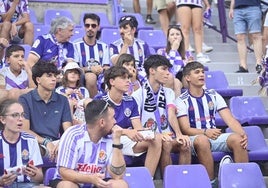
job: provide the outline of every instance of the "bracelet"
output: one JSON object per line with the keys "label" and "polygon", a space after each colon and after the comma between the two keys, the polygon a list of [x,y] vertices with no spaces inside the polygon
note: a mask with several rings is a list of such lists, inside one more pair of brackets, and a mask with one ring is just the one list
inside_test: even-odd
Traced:
{"label": "bracelet", "polygon": [[206,137],[207,135],[206,134],[207,128],[205,128],[203,133]]}
{"label": "bracelet", "polygon": [[52,141],[50,138],[45,138],[42,144],[42,145],[47,146],[48,143]]}

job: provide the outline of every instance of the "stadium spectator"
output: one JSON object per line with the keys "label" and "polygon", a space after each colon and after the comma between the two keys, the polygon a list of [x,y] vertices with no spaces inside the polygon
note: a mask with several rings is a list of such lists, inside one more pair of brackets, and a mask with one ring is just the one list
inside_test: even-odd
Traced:
{"label": "stadium spectator", "polygon": [[138,77],[135,61],[134,57],[130,54],[121,54],[118,59],[118,60],[116,64],[118,66],[122,66],[126,68],[129,72],[130,76],[130,86],[128,91],[127,94],[130,95],[136,90],[139,88],[140,88],[141,84]]}
{"label": "stadium spectator", "polygon": [[[3,58],[4,58],[5,54],[5,48],[8,47],[9,43],[9,41],[5,38],[4,37],[0,37],[0,69],[4,67],[5,65]],[[0,31],[1,31],[1,23],[0,25]],[[0,32],[0,36],[1,36],[1,32]]]}
{"label": "stadium spectator", "polygon": [[135,37],[137,31],[138,23],[135,17],[133,16],[128,15],[121,17],[119,21],[120,32],[121,38],[110,44],[110,51],[111,61],[115,66],[120,54],[127,53],[133,55],[136,61],[137,65],[137,69],[140,71],[142,68],[143,63],[146,58],[149,57],[150,53],[149,47],[147,43]]}
{"label": "stadium spectator", "polygon": [[171,153],[179,152],[179,164],[191,164],[191,159],[190,140],[188,136],[182,135],[177,119],[176,115],[175,94],[173,90],[169,88],[163,87],[163,84],[167,82],[170,73],[169,68],[173,66],[166,57],[159,55],[152,55],[144,62],[144,66],[147,76],[148,80],[143,84],[144,85],[132,94],[132,95],[137,102],[142,124],[144,128],[148,128],[162,135],[162,149],[160,161],[160,167],[163,176],[164,174],[164,170],[166,166],[172,164],[170,152]]}
{"label": "stadium spectator", "polygon": [[[159,160],[161,152],[162,143],[160,135],[156,134],[154,139],[145,139],[139,130],[143,130],[138,110],[138,106],[134,98],[126,94],[129,88],[130,84],[130,76],[129,72],[125,67],[114,66],[105,71],[105,82],[108,88],[107,93],[95,97],[98,99],[102,99],[114,106],[115,112],[115,118],[118,125],[123,128],[122,136],[121,141],[124,145],[124,149],[123,154],[129,156],[137,157],[142,155],[143,153],[147,152],[144,166],[148,168],[153,178],[155,173]],[[131,163],[134,161],[129,161],[127,162]]]}
{"label": "stadium spectator", "polygon": [[5,62],[8,66],[1,69],[0,70],[0,88],[9,90],[13,88],[16,88],[24,90],[28,93],[29,89],[27,89],[29,85],[28,76],[27,72],[28,72],[30,68],[28,67],[24,58],[25,49],[21,46],[17,45],[10,45],[7,49],[6,47],[5,56]]}
{"label": "stadium spectator", "polygon": [[256,61],[256,66],[255,68],[258,74],[262,71],[262,67],[261,63],[262,59],[262,37],[261,32],[262,28],[261,23],[262,25],[262,14],[260,5],[260,1],[256,0],[252,1],[253,0],[231,0],[230,8],[229,13],[229,18],[233,20],[234,25],[234,29],[237,40],[237,47],[239,55],[239,62],[240,60],[239,69],[235,72],[242,73],[248,73],[247,60],[247,50],[246,37],[249,32],[251,40],[252,38],[254,52]]}
{"label": "stadium spectator", "polygon": [[192,61],[193,57],[189,51],[188,53],[185,49],[184,37],[182,32],[179,26],[175,25],[171,25],[168,30],[167,35],[167,41],[166,48],[162,48],[158,49],[157,54],[159,54],[165,56],[170,62],[172,66],[170,69],[171,74],[169,74],[169,76],[168,81],[163,85],[170,88],[175,92],[175,97],[179,96],[183,87],[182,80],[182,70],[184,66],[188,61]]}
{"label": "stadium spectator", "polygon": [[[40,59],[47,61],[53,62],[57,65],[58,69],[62,69],[62,64],[66,61],[72,60],[78,62],[77,54],[75,49],[73,43],[69,42],[70,39],[73,34],[74,28],[74,22],[66,17],[59,17],[54,19],[51,23],[51,28],[49,34],[47,34],[40,36],[36,39],[28,56],[27,63],[31,68]],[[31,73],[29,76],[30,82],[30,86],[33,87],[35,86],[31,78]]]}
{"label": "stadium spectator", "polygon": [[77,124],[85,122],[84,109],[84,105],[85,99],[89,98],[89,94],[88,90],[84,87],[81,86],[80,80],[81,76],[83,73],[83,71],[76,62],[70,62],[63,68],[64,72],[62,80],[62,86],[60,86],[56,88],[56,92],[63,95],[67,97],[69,102],[72,115],[73,119],[73,124]]}
{"label": "stadium spectator", "polygon": [[[120,141],[123,130],[119,127],[115,126],[116,122],[114,118],[115,113],[113,108],[106,102],[102,100],[94,100],[86,106],[85,112],[86,118],[86,123],[69,128],[63,135],[60,141],[59,152],[57,163],[57,168],[56,179],[51,181],[50,186],[55,187],[71,187],[75,188],[84,187],[91,187],[95,188],[100,187],[115,187],[126,188],[128,187],[127,183],[123,180],[124,173],[126,169],[126,165],[121,150],[123,146]],[[106,136],[112,133],[112,138]]]}
{"label": "stadium spectator", "polygon": [[38,142],[42,147],[41,152],[42,156],[49,156],[50,160],[54,160],[57,154],[57,150],[58,144],[56,141],[60,138],[61,133],[71,126],[72,118],[68,101],[66,97],[55,92],[56,81],[56,77],[58,73],[58,70],[55,64],[46,61],[40,60],[32,67],[32,79],[38,87],[26,94],[20,96],[19,100],[23,106],[25,114],[25,120],[24,118],[22,129],[32,134],[37,138]]}
{"label": "stadium spectator", "polygon": [[204,3],[206,7],[206,10],[210,9],[210,5],[207,0],[197,1],[183,1],[177,0],[177,14],[178,22],[180,23],[182,31],[184,36],[185,42],[185,49],[189,50],[190,42],[190,29],[192,28],[194,36],[194,38],[196,57],[197,61],[201,62],[202,63],[206,63],[210,62],[210,61],[209,57],[202,52],[203,34],[203,7],[202,3]]}
{"label": "stadium spectator", "polygon": [[74,42],[75,47],[77,50],[79,59],[80,67],[82,67],[85,73],[85,85],[89,92],[91,97],[94,97],[98,92],[97,82],[103,82],[100,80],[103,76],[102,74],[105,69],[109,68],[110,65],[108,45],[101,41],[96,38],[100,29],[100,23],[101,21],[99,16],[93,13],[86,13],[83,18],[85,32],[85,36],[78,41]]}
{"label": "stadium spectator", "polygon": [[[198,62],[190,62],[183,68],[183,75],[188,83],[188,88],[180,97],[176,99],[177,110],[178,114],[177,115],[180,126],[183,133],[189,135],[193,146],[192,154],[198,157],[199,162],[205,166],[212,184],[215,185],[216,183],[214,172],[214,160],[211,152],[214,151],[233,152],[235,162],[248,162],[248,158],[247,145],[248,145],[247,136],[241,125],[233,116],[223,98],[214,90],[204,90],[203,88],[205,81],[204,66]],[[220,129],[216,127],[215,120],[215,113],[218,113],[224,121],[228,127],[230,127],[234,133],[222,133]]]}
{"label": "stadium spectator", "polygon": [[13,187],[32,187],[40,184],[43,180],[43,175],[42,170],[40,167],[43,163],[40,152],[39,151],[39,147],[35,137],[25,132],[22,132],[21,129],[23,122],[24,117],[24,113],[22,105],[15,100],[6,100],[0,104],[0,124],[4,129],[0,133],[0,152],[1,156],[0,175],[0,187],[11,187],[12,185],[16,185]]}
{"label": "stadium spectator", "polygon": [[[28,0],[16,0],[12,1],[6,0],[1,0],[0,3],[0,14],[2,19],[2,23],[3,23],[2,29],[1,36],[9,40],[9,38],[11,43],[20,43],[23,38],[23,44],[27,44],[31,46],[33,44],[34,36],[34,28],[33,24],[30,19],[28,4]],[[10,26],[10,23],[7,22],[12,22]],[[2,33],[5,32],[7,33]]]}

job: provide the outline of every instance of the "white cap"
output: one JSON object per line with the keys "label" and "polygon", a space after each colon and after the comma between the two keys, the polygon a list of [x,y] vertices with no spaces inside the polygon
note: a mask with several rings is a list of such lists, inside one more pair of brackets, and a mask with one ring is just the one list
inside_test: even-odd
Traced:
{"label": "white cap", "polygon": [[64,68],[64,73],[68,70],[76,69],[81,73],[79,74],[83,74],[83,71],[76,62],[69,62],[69,64],[68,62]]}

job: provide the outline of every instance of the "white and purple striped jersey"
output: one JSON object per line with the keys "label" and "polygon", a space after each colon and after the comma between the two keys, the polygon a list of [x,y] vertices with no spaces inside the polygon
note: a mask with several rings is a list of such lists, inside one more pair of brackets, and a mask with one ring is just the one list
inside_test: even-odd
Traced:
{"label": "white and purple striped jersey", "polygon": [[38,37],[35,41],[32,47],[30,52],[34,54],[41,59],[48,61],[52,61],[57,62],[57,67],[60,68],[62,67],[62,63],[65,61],[60,58],[67,59],[72,59],[76,62],[78,62],[78,56],[74,46],[73,43],[69,42],[62,43],[58,43],[55,38],[52,34],[46,34]]}
{"label": "white and purple striped jersey", "polygon": [[[147,58],[150,56],[150,52],[148,44],[140,39],[134,38],[134,42],[133,45],[128,47],[128,49],[127,53],[133,55],[135,59],[138,63],[136,66],[138,70],[141,68],[143,68],[143,64],[146,58]],[[119,54],[123,45],[123,41],[122,38],[121,38],[110,44],[110,56],[111,58]]]}
{"label": "white and purple striped jersey", "polygon": [[95,97],[95,99],[100,99],[104,100],[113,106],[115,111],[115,115],[114,117],[116,121],[116,122],[120,127],[128,129],[129,128],[133,128],[132,125],[131,120],[136,118],[140,118],[138,110],[138,106],[134,98],[133,97],[126,94],[124,94],[122,100],[120,104],[115,103],[109,96],[109,93],[105,93]]}
{"label": "white and purple striped jersey", "polygon": [[87,62],[90,60],[92,61],[96,60],[97,61],[103,66],[105,65],[110,66],[109,53],[109,49],[107,44],[101,41],[97,40],[96,39],[96,44],[92,46],[86,44],[86,43],[82,37],[80,40],[75,42],[74,45],[78,53],[78,60],[81,68],[82,67],[86,67],[88,66]]}
{"label": "white and purple striped jersey", "polygon": [[0,70],[0,77],[2,76],[5,81],[5,85],[7,90],[9,90],[13,88],[24,89],[28,88],[29,84],[28,76],[27,72],[23,69],[21,71],[20,75],[16,76],[11,72],[10,67],[5,67],[1,69]]}
{"label": "white and purple striped jersey", "polygon": [[[59,167],[63,167],[74,170],[78,172],[87,174],[102,173],[107,173],[107,165],[111,163],[112,149],[112,139],[107,137],[108,138],[103,138],[97,143],[93,143],[90,139],[87,129],[86,123],[81,125],[76,125],[69,128],[65,131],[60,140],[59,147],[57,162],[57,170]],[[58,169],[54,177],[55,178],[61,178],[60,173],[59,175]],[[90,186],[88,183],[87,185],[89,188]],[[82,187],[86,185],[81,185]]]}
{"label": "white and purple striped jersey", "polygon": [[[23,13],[27,13],[29,14],[28,4],[28,0],[20,0],[18,5],[17,5],[14,13],[12,17],[11,18],[11,22],[15,22],[18,21],[18,20]],[[2,14],[6,14],[12,5],[13,1],[9,0],[0,0],[0,15]]]}
{"label": "white and purple striped jersey", "polygon": [[215,122],[215,116],[216,112],[217,112],[228,107],[222,96],[217,93],[216,91],[211,89],[212,90],[204,90],[204,92],[203,96],[199,97],[194,97],[190,94],[188,90],[187,90],[178,97],[175,102],[177,107],[177,117],[188,116],[189,118],[190,126],[193,128],[203,129],[207,128],[207,129],[216,127]]}
{"label": "white and purple striped jersey", "polygon": [[154,93],[151,88],[148,81],[143,85],[138,90],[134,91],[132,95],[136,101],[137,102],[142,124],[144,128],[150,128],[157,132],[162,133],[173,135],[173,132],[169,122],[168,121],[168,108],[173,106],[174,108],[175,106],[175,102],[174,104],[175,96],[174,92],[173,90],[169,88],[161,87],[158,92],[159,93]]}
{"label": "white and purple striped jersey", "polygon": [[[4,174],[4,170],[13,167],[19,167],[27,165],[30,160],[33,160],[33,164],[36,166],[39,166],[43,164],[43,163],[39,148],[38,143],[34,136],[29,134],[25,132],[21,132],[17,143],[10,143],[4,138],[2,130],[0,133],[0,177]],[[30,177],[25,176],[20,174],[17,178],[17,182],[30,182]]]}
{"label": "white and purple striped jersey", "polygon": [[201,7],[203,7],[202,2],[204,1],[202,0],[177,0],[176,3],[177,6],[184,5],[195,5]]}

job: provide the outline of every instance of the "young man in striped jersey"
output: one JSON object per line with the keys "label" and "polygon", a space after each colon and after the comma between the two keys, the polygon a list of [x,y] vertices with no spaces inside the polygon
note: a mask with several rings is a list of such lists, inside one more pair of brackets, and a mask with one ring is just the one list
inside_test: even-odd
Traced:
{"label": "young man in striped jersey", "polygon": [[[183,68],[183,74],[188,84],[188,89],[176,99],[177,110],[178,114],[177,115],[180,127],[183,133],[189,135],[192,142],[192,154],[198,156],[199,162],[205,166],[212,184],[213,185],[215,184],[214,165],[213,157],[211,152],[216,151],[233,152],[235,162],[248,162],[248,158],[247,145],[248,145],[247,136],[240,123],[234,118],[229,109],[222,96],[221,96],[214,90],[204,90],[205,81],[204,66],[198,62],[190,62]],[[215,114],[217,111],[228,127],[232,129],[234,133],[222,133],[220,129],[216,128],[215,121]]]}

